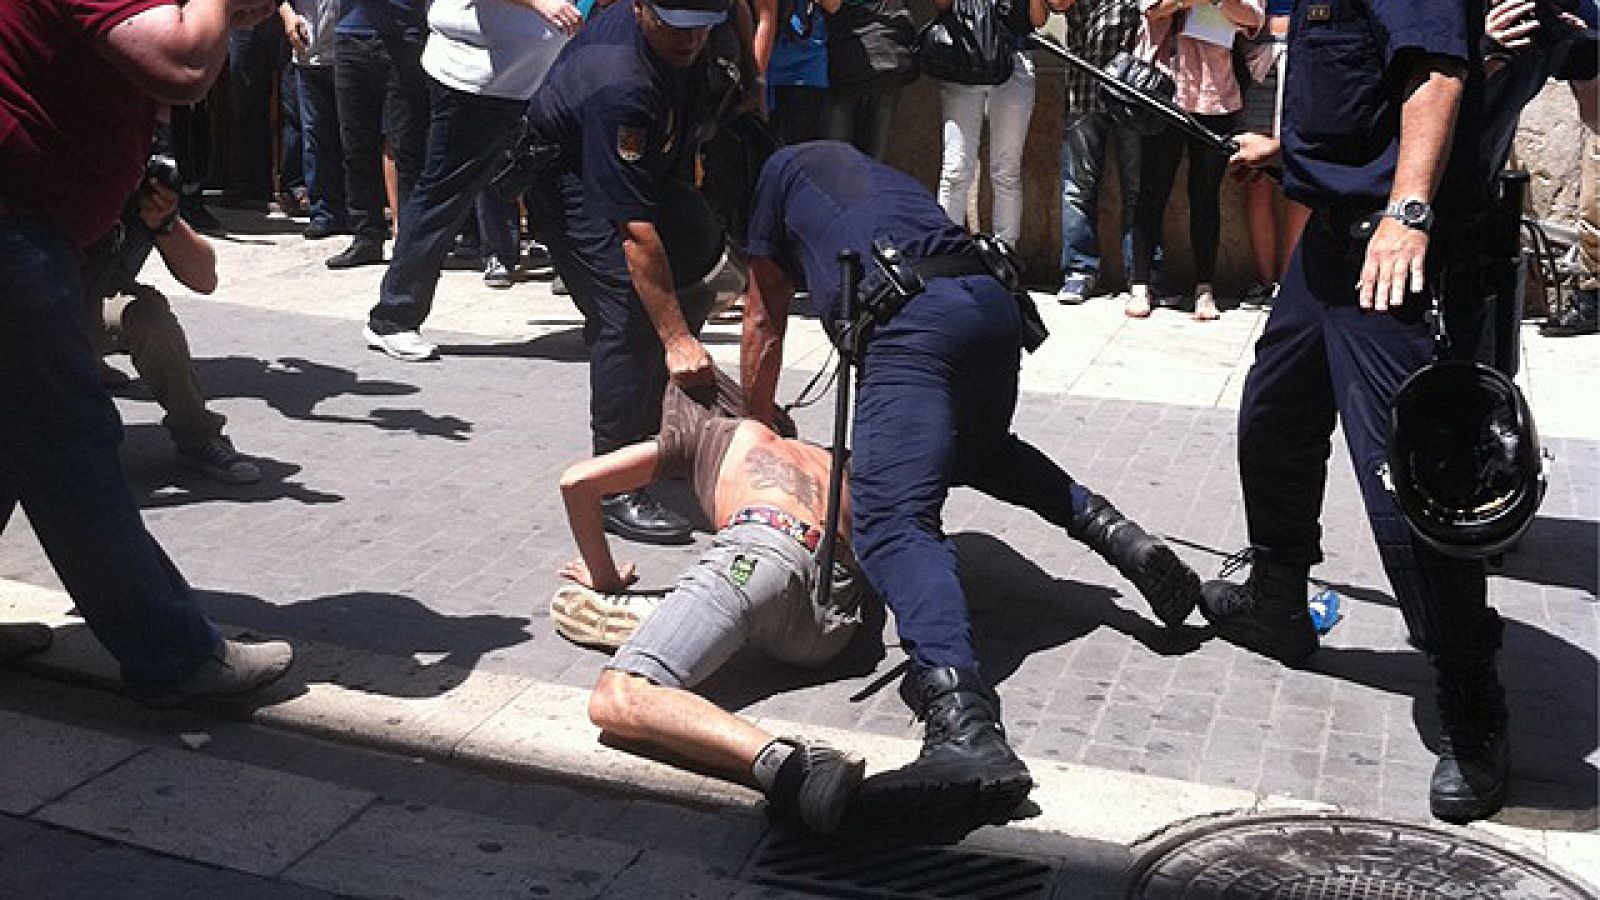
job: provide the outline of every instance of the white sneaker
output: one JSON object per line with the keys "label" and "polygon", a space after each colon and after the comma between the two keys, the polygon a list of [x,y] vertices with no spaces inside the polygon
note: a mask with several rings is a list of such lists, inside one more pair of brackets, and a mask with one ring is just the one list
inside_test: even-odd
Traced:
{"label": "white sneaker", "polygon": [[438,350],[436,346],[423,340],[419,332],[414,330],[385,334],[376,333],[369,324],[362,329],[369,348],[380,350],[392,358],[403,361],[421,361],[436,358]]}
{"label": "white sneaker", "polygon": [[646,619],[658,608],[664,596],[660,593],[617,593],[601,594],[580,585],[570,584],[559,588],[551,601],[550,612],[557,633],[569,640],[580,645],[612,649],[620,648]]}

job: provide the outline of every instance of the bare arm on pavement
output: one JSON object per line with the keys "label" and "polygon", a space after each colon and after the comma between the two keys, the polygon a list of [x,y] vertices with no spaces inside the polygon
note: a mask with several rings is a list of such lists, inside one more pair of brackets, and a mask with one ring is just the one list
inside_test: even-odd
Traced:
{"label": "bare arm on pavement", "polygon": [[654,440],[631,445],[609,453],[573,464],[562,475],[560,486],[569,526],[581,557],[564,564],[559,571],[560,575],[597,591],[612,592],[623,590],[638,579],[635,567],[630,561],[619,566],[614,560],[604,533],[601,502],[606,495],[634,490],[645,486],[653,480],[658,458],[657,444]]}

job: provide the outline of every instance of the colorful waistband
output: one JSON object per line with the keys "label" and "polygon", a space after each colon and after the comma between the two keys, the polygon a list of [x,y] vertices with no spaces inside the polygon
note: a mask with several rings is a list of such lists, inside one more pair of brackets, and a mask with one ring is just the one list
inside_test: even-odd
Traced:
{"label": "colorful waistband", "polygon": [[821,538],[821,530],[782,510],[766,506],[750,506],[737,511],[728,519],[727,526],[755,523],[767,526],[782,532],[795,540],[811,552],[815,552]]}

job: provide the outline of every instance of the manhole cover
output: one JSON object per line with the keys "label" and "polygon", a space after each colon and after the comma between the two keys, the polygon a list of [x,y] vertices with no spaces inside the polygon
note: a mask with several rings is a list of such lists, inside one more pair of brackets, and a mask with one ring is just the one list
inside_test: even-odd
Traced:
{"label": "manhole cover", "polygon": [[1459,833],[1431,827],[1344,816],[1295,814],[1232,819],[1206,825],[1165,840],[1133,864],[1126,896],[1143,900],[1207,900],[1225,898],[1244,900],[1563,900],[1596,900],[1590,889],[1537,860]]}
{"label": "manhole cover", "polygon": [[761,848],[745,877],[754,882],[822,896],[868,900],[907,900],[929,898],[982,898],[986,900],[1019,900],[1044,897],[1053,874],[1052,866],[1032,860],[932,846],[854,847],[842,842],[825,842],[799,837],[780,836],[774,838]]}

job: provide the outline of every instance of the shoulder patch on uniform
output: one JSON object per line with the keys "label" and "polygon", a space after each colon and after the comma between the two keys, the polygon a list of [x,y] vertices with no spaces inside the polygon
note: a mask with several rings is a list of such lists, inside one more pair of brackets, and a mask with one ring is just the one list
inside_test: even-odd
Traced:
{"label": "shoulder patch on uniform", "polygon": [[729,567],[729,578],[736,586],[742,588],[746,586],[753,575],[756,565],[756,560],[741,554],[735,556]]}
{"label": "shoulder patch on uniform", "polygon": [[1332,17],[1332,8],[1330,4],[1315,3],[1309,6],[1307,17],[1307,21],[1312,22],[1324,22],[1331,21]]}
{"label": "shoulder patch on uniform", "polygon": [[619,158],[630,163],[637,162],[643,157],[646,140],[646,129],[642,126],[618,125],[616,148]]}

